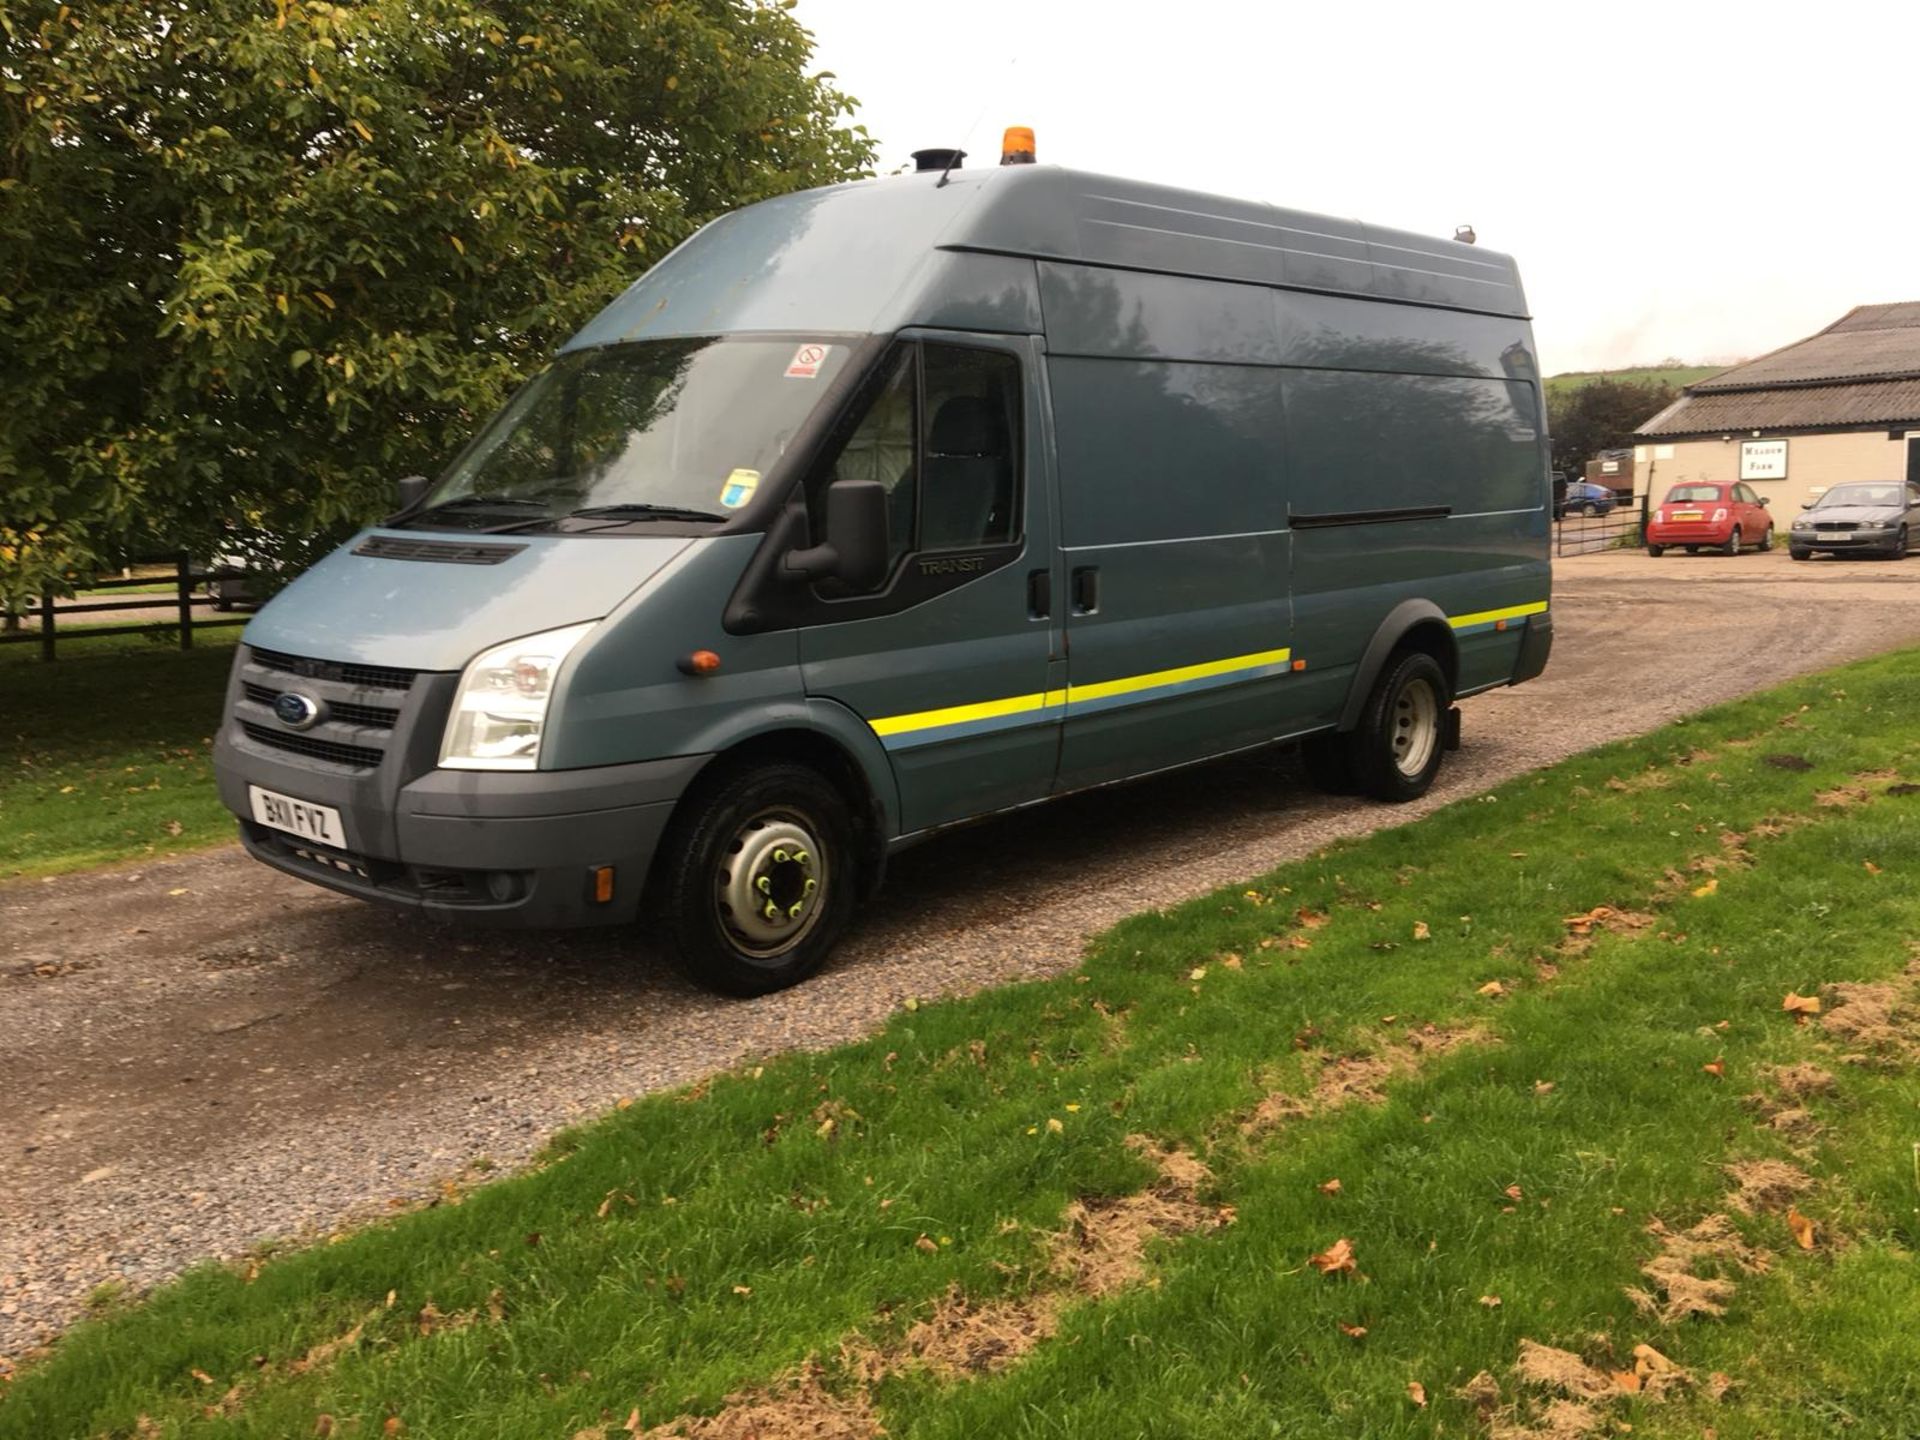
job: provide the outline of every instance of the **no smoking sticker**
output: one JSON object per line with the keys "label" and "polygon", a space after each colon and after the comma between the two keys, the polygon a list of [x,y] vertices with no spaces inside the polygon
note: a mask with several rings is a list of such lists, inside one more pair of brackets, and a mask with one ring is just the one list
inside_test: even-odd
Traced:
{"label": "no smoking sticker", "polygon": [[800,346],[784,373],[785,377],[812,380],[816,378],[831,352],[831,345],[809,343]]}

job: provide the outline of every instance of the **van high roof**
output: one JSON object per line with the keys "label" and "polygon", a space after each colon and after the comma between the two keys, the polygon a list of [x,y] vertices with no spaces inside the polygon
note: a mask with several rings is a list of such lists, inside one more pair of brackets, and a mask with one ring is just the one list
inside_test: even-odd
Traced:
{"label": "van high roof", "polygon": [[[987,257],[1061,261],[1526,318],[1525,297],[1512,258],[1477,246],[1182,189],[1046,166],[1024,165],[938,173],[924,172],[797,192],[721,216],[660,262],[570,341],[567,350],[637,338],[750,331],[801,331],[825,334],[887,333],[908,324],[956,324],[986,307],[1000,329],[1038,331],[1031,288]],[[939,318],[946,289],[967,292],[957,320]],[[989,261],[954,265],[964,255]]]}

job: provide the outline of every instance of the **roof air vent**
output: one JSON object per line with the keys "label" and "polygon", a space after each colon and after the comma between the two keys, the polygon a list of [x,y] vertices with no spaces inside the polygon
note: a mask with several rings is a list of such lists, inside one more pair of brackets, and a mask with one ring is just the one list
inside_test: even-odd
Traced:
{"label": "roof air vent", "polygon": [[950,148],[929,148],[913,151],[912,156],[917,172],[941,172],[960,168],[961,162],[965,157],[966,151]]}

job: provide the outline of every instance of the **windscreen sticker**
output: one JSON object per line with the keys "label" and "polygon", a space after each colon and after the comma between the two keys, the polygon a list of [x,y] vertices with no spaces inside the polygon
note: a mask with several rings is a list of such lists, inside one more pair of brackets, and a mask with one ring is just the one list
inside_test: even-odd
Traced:
{"label": "windscreen sticker", "polygon": [[832,349],[830,345],[809,343],[800,346],[784,373],[785,377],[810,380],[816,380]]}
{"label": "windscreen sticker", "polygon": [[760,472],[752,469],[739,468],[732,471],[724,483],[718,501],[724,508],[737,509],[744,507],[751,499],[761,478]]}

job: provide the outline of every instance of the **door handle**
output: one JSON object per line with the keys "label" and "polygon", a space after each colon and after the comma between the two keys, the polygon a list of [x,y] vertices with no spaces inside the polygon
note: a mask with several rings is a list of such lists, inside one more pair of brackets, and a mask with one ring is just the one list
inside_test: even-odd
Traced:
{"label": "door handle", "polygon": [[1072,573],[1072,608],[1075,615],[1091,615],[1099,610],[1099,567],[1076,567]]}
{"label": "door handle", "polygon": [[1028,578],[1028,612],[1031,619],[1045,619],[1051,616],[1051,572],[1047,568],[1030,571]]}

